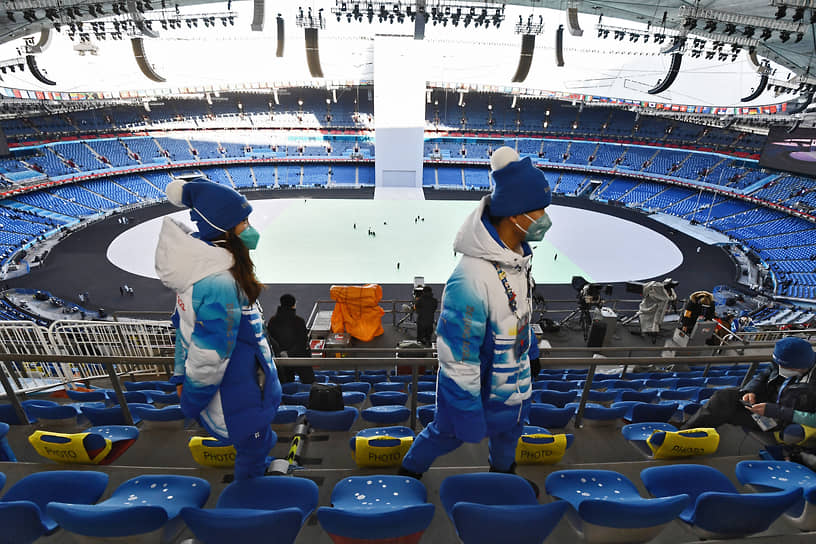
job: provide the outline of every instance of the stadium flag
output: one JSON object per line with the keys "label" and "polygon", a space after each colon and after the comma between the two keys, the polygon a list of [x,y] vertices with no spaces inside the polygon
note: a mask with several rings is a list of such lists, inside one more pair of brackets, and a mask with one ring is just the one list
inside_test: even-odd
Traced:
{"label": "stadium flag", "polygon": [[17,98],[22,98],[22,95],[19,89],[14,89],[13,92],[13,96]]}
{"label": "stadium flag", "polygon": [[41,100],[44,99],[45,99],[45,94],[41,91],[36,91],[36,98]]}

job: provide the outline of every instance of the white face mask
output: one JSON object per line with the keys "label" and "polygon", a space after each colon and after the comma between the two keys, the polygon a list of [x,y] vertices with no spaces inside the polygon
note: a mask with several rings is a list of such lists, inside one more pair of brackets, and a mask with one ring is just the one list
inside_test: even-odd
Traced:
{"label": "white face mask", "polygon": [[792,377],[801,376],[802,372],[796,369],[779,366],[779,375],[787,379]]}

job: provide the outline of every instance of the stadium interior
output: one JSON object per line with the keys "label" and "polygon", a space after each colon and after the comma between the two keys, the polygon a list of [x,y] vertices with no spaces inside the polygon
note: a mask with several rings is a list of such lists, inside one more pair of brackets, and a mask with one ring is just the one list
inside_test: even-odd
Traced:
{"label": "stadium interior", "polygon": [[[3,0],[0,22],[0,543],[51,542],[511,543],[554,542],[816,542],[816,427],[763,434],[733,425],[687,432],[678,429],[719,389],[739,387],[770,366],[774,342],[791,335],[816,343],[816,120],[813,109],[816,6],[805,0],[683,2],[424,0],[405,2],[210,0]],[[235,449],[183,415],[172,375],[176,339],[170,319],[177,295],[157,279],[153,257],[161,218],[190,215],[169,203],[166,188],[173,180],[199,178],[236,189],[252,203],[263,243],[252,255],[265,288],[259,299],[268,320],[284,292],[294,295],[309,332],[311,358],[276,357],[276,365],[314,366],[317,383],[340,384],[344,407],[330,412],[309,407],[311,383],[284,383],[268,477],[233,483]],[[396,473],[415,435],[435,417],[438,367],[436,346],[418,343],[415,301],[425,285],[441,300],[446,280],[461,256],[451,249],[462,218],[494,189],[490,156],[506,145],[544,172],[553,193],[553,230],[534,248],[532,321],[541,354],[541,372],[533,377],[532,408],[516,450],[517,476],[488,471],[488,441],[468,443],[438,459],[420,481]],[[342,310],[332,286],[374,284],[382,326],[372,339],[354,336],[331,316]]]}

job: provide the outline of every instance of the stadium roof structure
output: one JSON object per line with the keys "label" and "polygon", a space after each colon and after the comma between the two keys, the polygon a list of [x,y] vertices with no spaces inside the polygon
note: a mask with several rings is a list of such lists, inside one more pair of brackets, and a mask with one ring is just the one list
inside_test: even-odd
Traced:
{"label": "stadium roof structure", "polygon": [[[710,0],[697,2],[685,0],[631,1],[601,0],[510,0],[507,4],[558,9],[573,7],[577,12],[617,18],[640,23],[651,22],[652,27],[669,29],[684,34],[706,38],[719,36],[727,43],[736,39],[755,40],[758,54],[792,70],[798,74],[810,73],[815,68],[813,23],[816,18],[816,6],[808,0]],[[770,36],[763,38],[762,31],[765,27],[771,30]],[[754,28],[753,35],[745,37],[745,28]],[[717,25],[706,28],[707,21],[714,21]],[[729,33],[728,23],[735,25],[734,31]],[[788,32],[788,38],[783,40],[783,32]]]}
{"label": "stadium roof structure", "polygon": [[[576,0],[513,0],[508,2],[455,0],[418,0],[403,2],[229,0],[215,3],[192,0],[4,0],[0,8],[0,87],[5,97],[14,98],[11,88],[35,91],[93,92],[107,99],[165,96],[185,89],[224,90],[260,90],[299,84],[344,85],[373,82],[373,41],[380,36],[410,36],[416,32],[410,17],[424,6],[428,18],[421,51],[427,56],[427,81],[458,85],[490,85],[523,93],[529,89],[701,106],[759,106],[782,103],[816,90],[816,78],[812,78],[814,9],[801,7],[807,0],[714,0],[700,4],[675,0],[644,2]],[[308,70],[303,31],[310,27],[319,30],[324,78],[318,78]],[[522,35],[536,37],[529,76],[521,83],[510,80],[519,61]],[[276,16],[286,24],[286,55],[276,58],[275,47],[283,48],[276,30]]]}

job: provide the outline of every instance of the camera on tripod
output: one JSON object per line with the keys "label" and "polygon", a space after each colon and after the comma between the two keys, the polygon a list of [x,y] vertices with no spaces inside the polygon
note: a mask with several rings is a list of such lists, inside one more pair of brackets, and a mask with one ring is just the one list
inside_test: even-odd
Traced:
{"label": "camera on tripod", "polygon": [[587,308],[601,306],[603,302],[601,298],[601,293],[605,290],[607,294],[611,294],[612,286],[608,285],[604,288],[602,284],[591,283],[581,276],[573,276],[571,282],[572,286],[578,293],[578,301],[580,306]]}

